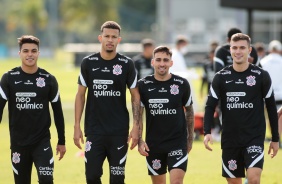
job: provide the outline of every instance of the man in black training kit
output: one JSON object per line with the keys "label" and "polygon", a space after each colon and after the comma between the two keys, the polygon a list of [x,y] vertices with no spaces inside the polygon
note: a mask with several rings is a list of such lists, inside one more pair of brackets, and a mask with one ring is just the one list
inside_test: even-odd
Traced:
{"label": "man in black training kit", "polygon": [[[217,48],[215,52],[214,61],[214,67],[215,73],[219,71],[225,67],[225,66],[232,65],[233,61],[230,51],[230,43],[232,35],[236,34],[237,33],[242,33],[242,31],[240,29],[236,28],[232,28],[228,31],[227,36],[227,43]],[[252,45],[252,50],[248,57],[248,61],[253,64],[256,65],[260,64],[259,63],[258,60],[258,56],[256,51],[254,47]]]}
{"label": "man in black training kit", "polygon": [[221,141],[222,155],[222,176],[226,177],[228,184],[241,184],[246,171],[249,184],[259,184],[264,160],[264,143],[266,127],[264,112],[264,102],[266,106],[270,122],[272,137],[268,152],[272,158],[277,154],[279,146],[278,141],[279,137],[278,130],[278,119],[271,79],[268,72],[248,62],[248,56],[252,49],[250,46],[251,39],[246,34],[238,33],[231,36],[230,49],[231,55],[233,59],[233,65],[228,66],[216,74],[212,82],[208,98],[205,109],[204,124],[204,135],[205,133],[204,144],[207,150],[212,150],[208,143],[212,143],[211,128],[213,121],[214,108],[220,100],[222,113],[222,137]]}
{"label": "man in black training kit", "polygon": [[[102,165],[106,157],[109,163],[110,184],[123,184],[125,176],[125,166],[129,141],[132,139],[131,150],[137,145],[138,140],[140,96],[137,87],[137,77],[135,68],[132,60],[121,54],[116,52],[116,47],[121,40],[120,33],[121,28],[115,21],[107,21],[101,27],[101,34],[97,37],[101,44],[101,51],[87,56],[82,61],[80,74],[78,80],[78,90],[76,95],[75,104],[74,142],[77,147],[81,149],[80,143],[84,143],[83,135],[80,126],[80,122],[85,102],[85,97],[86,89],[88,89],[86,104],[84,129],[86,138],[85,149],[85,158],[86,180],[88,184],[97,184],[101,183],[100,177],[103,175]],[[126,105],[126,85],[129,89],[131,94],[133,117],[133,128],[129,136],[129,114]]]}
{"label": "man in black training kit", "polygon": [[[138,150],[141,155],[146,156],[148,172],[151,177],[153,184],[166,183],[166,173],[168,168],[170,175],[170,184],[182,184],[187,167],[188,159],[188,154],[192,149],[194,126],[194,115],[192,103],[192,98],[190,86],[187,80],[179,76],[169,73],[169,69],[173,63],[171,59],[172,53],[167,46],[158,46],[153,52],[152,66],[154,67],[154,74],[141,79],[138,84],[141,100],[140,118],[142,118],[144,107],[146,110],[146,141],[144,142],[141,136],[138,144]],[[140,124],[140,136],[142,133],[143,124]]]}
{"label": "man in black training kit", "polygon": [[152,54],[155,46],[154,45],[154,41],[150,39],[146,38],[141,41],[143,52],[140,54],[139,54],[132,58],[134,62],[135,67],[137,71],[137,78],[138,80],[154,73],[154,71],[151,65]]}
{"label": "man in black training kit", "polygon": [[1,122],[4,106],[8,100],[9,119],[10,141],[12,168],[14,175],[14,180],[16,184],[31,184],[31,178],[32,164],[34,164],[37,170],[38,178],[40,184],[53,184],[53,179],[54,161],[52,149],[50,142],[50,132],[51,120],[49,106],[50,101],[54,114],[54,118],[58,136],[58,143],[56,149],[57,154],[59,154],[59,161],[63,158],[66,151],[65,145],[64,124],[64,120],[58,85],[56,78],[45,70],[37,66],[37,61],[39,54],[39,39],[33,36],[28,35],[24,35],[18,39],[19,47],[19,53],[22,63],[20,67],[14,68],[3,75],[0,84],[0,120]]}

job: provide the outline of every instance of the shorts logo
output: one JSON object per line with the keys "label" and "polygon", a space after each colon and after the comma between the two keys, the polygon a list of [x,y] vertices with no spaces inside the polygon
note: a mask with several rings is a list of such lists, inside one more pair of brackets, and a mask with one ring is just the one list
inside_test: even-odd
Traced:
{"label": "shorts logo", "polygon": [[85,145],[85,152],[87,152],[91,150],[91,146],[92,142],[87,141]]}
{"label": "shorts logo", "polygon": [[113,68],[113,74],[118,75],[122,74],[122,68],[121,70],[122,66],[117,64],[118,65],[114,65]]}
{"label": "shorts logo", "polygon": [[170,90],[171,94],[175,95],[179,94],[179,86],[174,84],[170,86],[171,89]]}
{"label": "shorts logo", "polygon": [[152,164],[153,168],[153,169],[157,170],[161,168],[161,162],[160,164],[161,161],[156,159],[152,161],[153,165]]}
{"label": "shorts logo", "polygon": [[247,78],[246,76],[247,82],[248,87],[249,86],[252,86],[256,84],[255,76],[248,76]]}
{"label": "shorts logo", "polygon": [[237,167],[236,160],[232,160],[228,161],[229,166],[228,164],[229,171],[230,170],[232,170],[233,171],[237,169]]}
{"label": "shorts logo", "polygon": [[20,154],[16,152],[14,153],[13,154],[12,161],[16,164],[20,162]]}
{"label": "shorts logo", "polygon": [[36,78],[36,82],[37,80],[36,85],[39,87],[44,87],[45,85],[45,79],[40,77],[38,78]]}

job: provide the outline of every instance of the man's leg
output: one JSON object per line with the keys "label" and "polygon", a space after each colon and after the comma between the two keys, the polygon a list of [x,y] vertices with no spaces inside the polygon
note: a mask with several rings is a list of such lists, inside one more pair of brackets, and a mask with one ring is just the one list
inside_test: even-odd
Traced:
{"label": "man's leg", "polygon": [[147,166],[148,170],[148,174],[151,176],[152,184],[166,184],[166,180],[167,164],[167,153],[155,153],[149,152],[149,156],[146,157]]}
{"label": "man's leg", "polygon": [[168,169],[170,173],[170,183],[173,184],[183,184],[183,180],[187,169],[188,161],[188,155],[186,147],[185,149],[177,149],[172,151],[167,154]]}
{"label": "man's leg", "polygon": [[227,149],[222,149],[222,176],[225,177],[228,183],[229,184],[242,184],[242,178],[246,177],[245,176],[244,154],[244,149],[242,148],[229,148]]}
{"label": "man's leg", "polygon": [[248,184],[260,184],[260,181],[262,170],[261,168],[251,168],[247,169],[247,172]]}
{"label": "man's leg", "polygon": [[240,178],[226,178],[226,179],[228,183],[229,184],[242,184],[242,179]]}
{"label": "man's leg", "polygon": [[54,160],[52,148],[50,142],[50,140],[45,140],[36,147],[33,149],[32,154],[33,161],[37,170],[38,180],[39,180],[39,184],[53,184],[53,178],[54,164]]}
{"label": "man's leg", "polygon": [[161,174],[163,175],[156,175],[158,176],[151,175],[152,184],[166,184],[166,174]]}
{"label": "man's leg", "polygon": [[86,140],[85,147],[85,168],[86,180],[87,184],[101,184],[101,179],[100,179],[103,173],[103,163],[106,157],[105,146],[105,141],[103,137],[104,136],[100,136],[94,135],[96,136],[88,136]]}
{"label": "man's leg", "polygon": [[29,150],[25,150],[16,148],[12,148],[11,151],[11,156],[12,166],[14,177],[15,184],[30,184],[31,182],[32,161],[31,156]]}
{"label": "man's leg", "polygon": [[172,169],[170,172],[170,184],[183,184],[183,180],[185,175],[185,171],[184,171],[181,169]]}
{"label": "man's leg", "polygon": [[127,155],[128,146],[127,141],[127,136],[112,136],[107,138],[107,156],[109,164],[110,176],[110,184],[124,184],[125,174],[125,167]]}
{"label": "man's leg", "polygon": [[264,144],[262,143],[263,144],[252,145],[247,147],[245,151],[245,166],[247,169],[247,174],[248,184],[259,184],[263,166],[264,160]]}

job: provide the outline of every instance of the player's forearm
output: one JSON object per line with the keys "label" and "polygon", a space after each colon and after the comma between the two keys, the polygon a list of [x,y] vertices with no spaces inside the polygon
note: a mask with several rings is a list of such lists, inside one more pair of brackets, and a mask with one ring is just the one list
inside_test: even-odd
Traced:
{"label": "player's forearm", "polygon": [[206,104],[204,118],[204,135],[209,134],[211,134],[211,124],[212,126],[214,116],[215,108],[217,104],[217,100],[216,100],[210,96],[209,96]]}
{"label": "player's forearm", "polygon": [[141,126],[139,125],[140,123],[140,97],[139,93],[137,89],[133,89],[135,90],[131,92],[131,100],[132,106],[133,122],[133,126]]}
{"label": "player's forearm", "polygon": [[7,101],[1,98],[0,99],[0,122],[1,124],[3,113],[3,112],[6,102]]}
{"label": "player's forearm", "polygon": [[54,115],[54,119],[56,128],[57,129],[58,137],[58,145],[65,145],[65,128],[63,112],[61,102],[59,99],[57,102],[51,103]]}
{"label": "player's forearm", "polygon": [[142,140],[143,130],[143,114],[144,108],[140,107],[139,120],[140,120],[139,127],[139,139]]}
{"label": "player's forearm", "polygon": [[82,115],[84,108],[85,101],[85,97],[86,96],[82,95],[77,94],[76,96],[75,103],[75,122],[74,127],[80,127],[80,123]]}
{"label": "player's forearm", "polygon": [[278,124],[278,116],[276,110],[277,110],[276,107],[275,103],[274,96],[269,97],[271,98],[266,98],[265,101],[266,106],[268,114],[271,130],[272,136],[272,140],[273,142],[277,142],[279,141]]}
{"label": "player's forearm", "polygon": [[187,107],[186,108],[186,120],[188,135],[188,142],[192,143],[193,142],[194,128],[194,113],[193,106],[191,105]]}

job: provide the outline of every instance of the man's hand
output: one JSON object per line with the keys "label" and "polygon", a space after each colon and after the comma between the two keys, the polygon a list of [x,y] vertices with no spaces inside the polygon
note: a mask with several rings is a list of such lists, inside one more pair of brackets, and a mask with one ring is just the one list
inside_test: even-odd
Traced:
{"label": "man's hand", "polygon": [[80,127],[78,126],[79,127],[74,127],[74,135],[73,140],[74,138],[74,143],[79,149],[83,149],[82,148],[80,144],[80,140],[83,145],[84,143],[84,141],[82,132]]}
{"label": "man's hand", "polygon": [[279,149],[279,142],[272,142],[271,140],[269,147],[268,154],[270,154],[271,158],[275,157]]}
{"label": "man's hand", "polygon": [[213,142],[211,134],[206,134],[204,138],[204,142],[205,148],[209,150],[210,151],[212,151],[211,147],[208,145],[209,141],[212,145],[213,143]]}
{"label": "man's hand", "polygon": [[277,112],[278,114],[278,118],[282,117],[282,105]]}
{"label": "man's hand", "polygon": [[59,155],[59,160],[61,160],[64,156],[66,152],[66,148],[65,145],[57,145],[56,150],[56,155],[60,154]]}
{"label": "man's hand", "polygon": [[149,147],[147,146],[146,142],[145,142],[140,138],[139,142],[138,143],[138,149],[139,153],[143,156],[149,156],[148,151],[149,151]]}
{"label": "man's hand", "polygon": [[139,134],[139,127],[137,125],[133,125],[133,127],[129,135],[127,143],[129,144],[130,142],[131,139],[131,144],[130,148],[131,150],[138,144]]}

